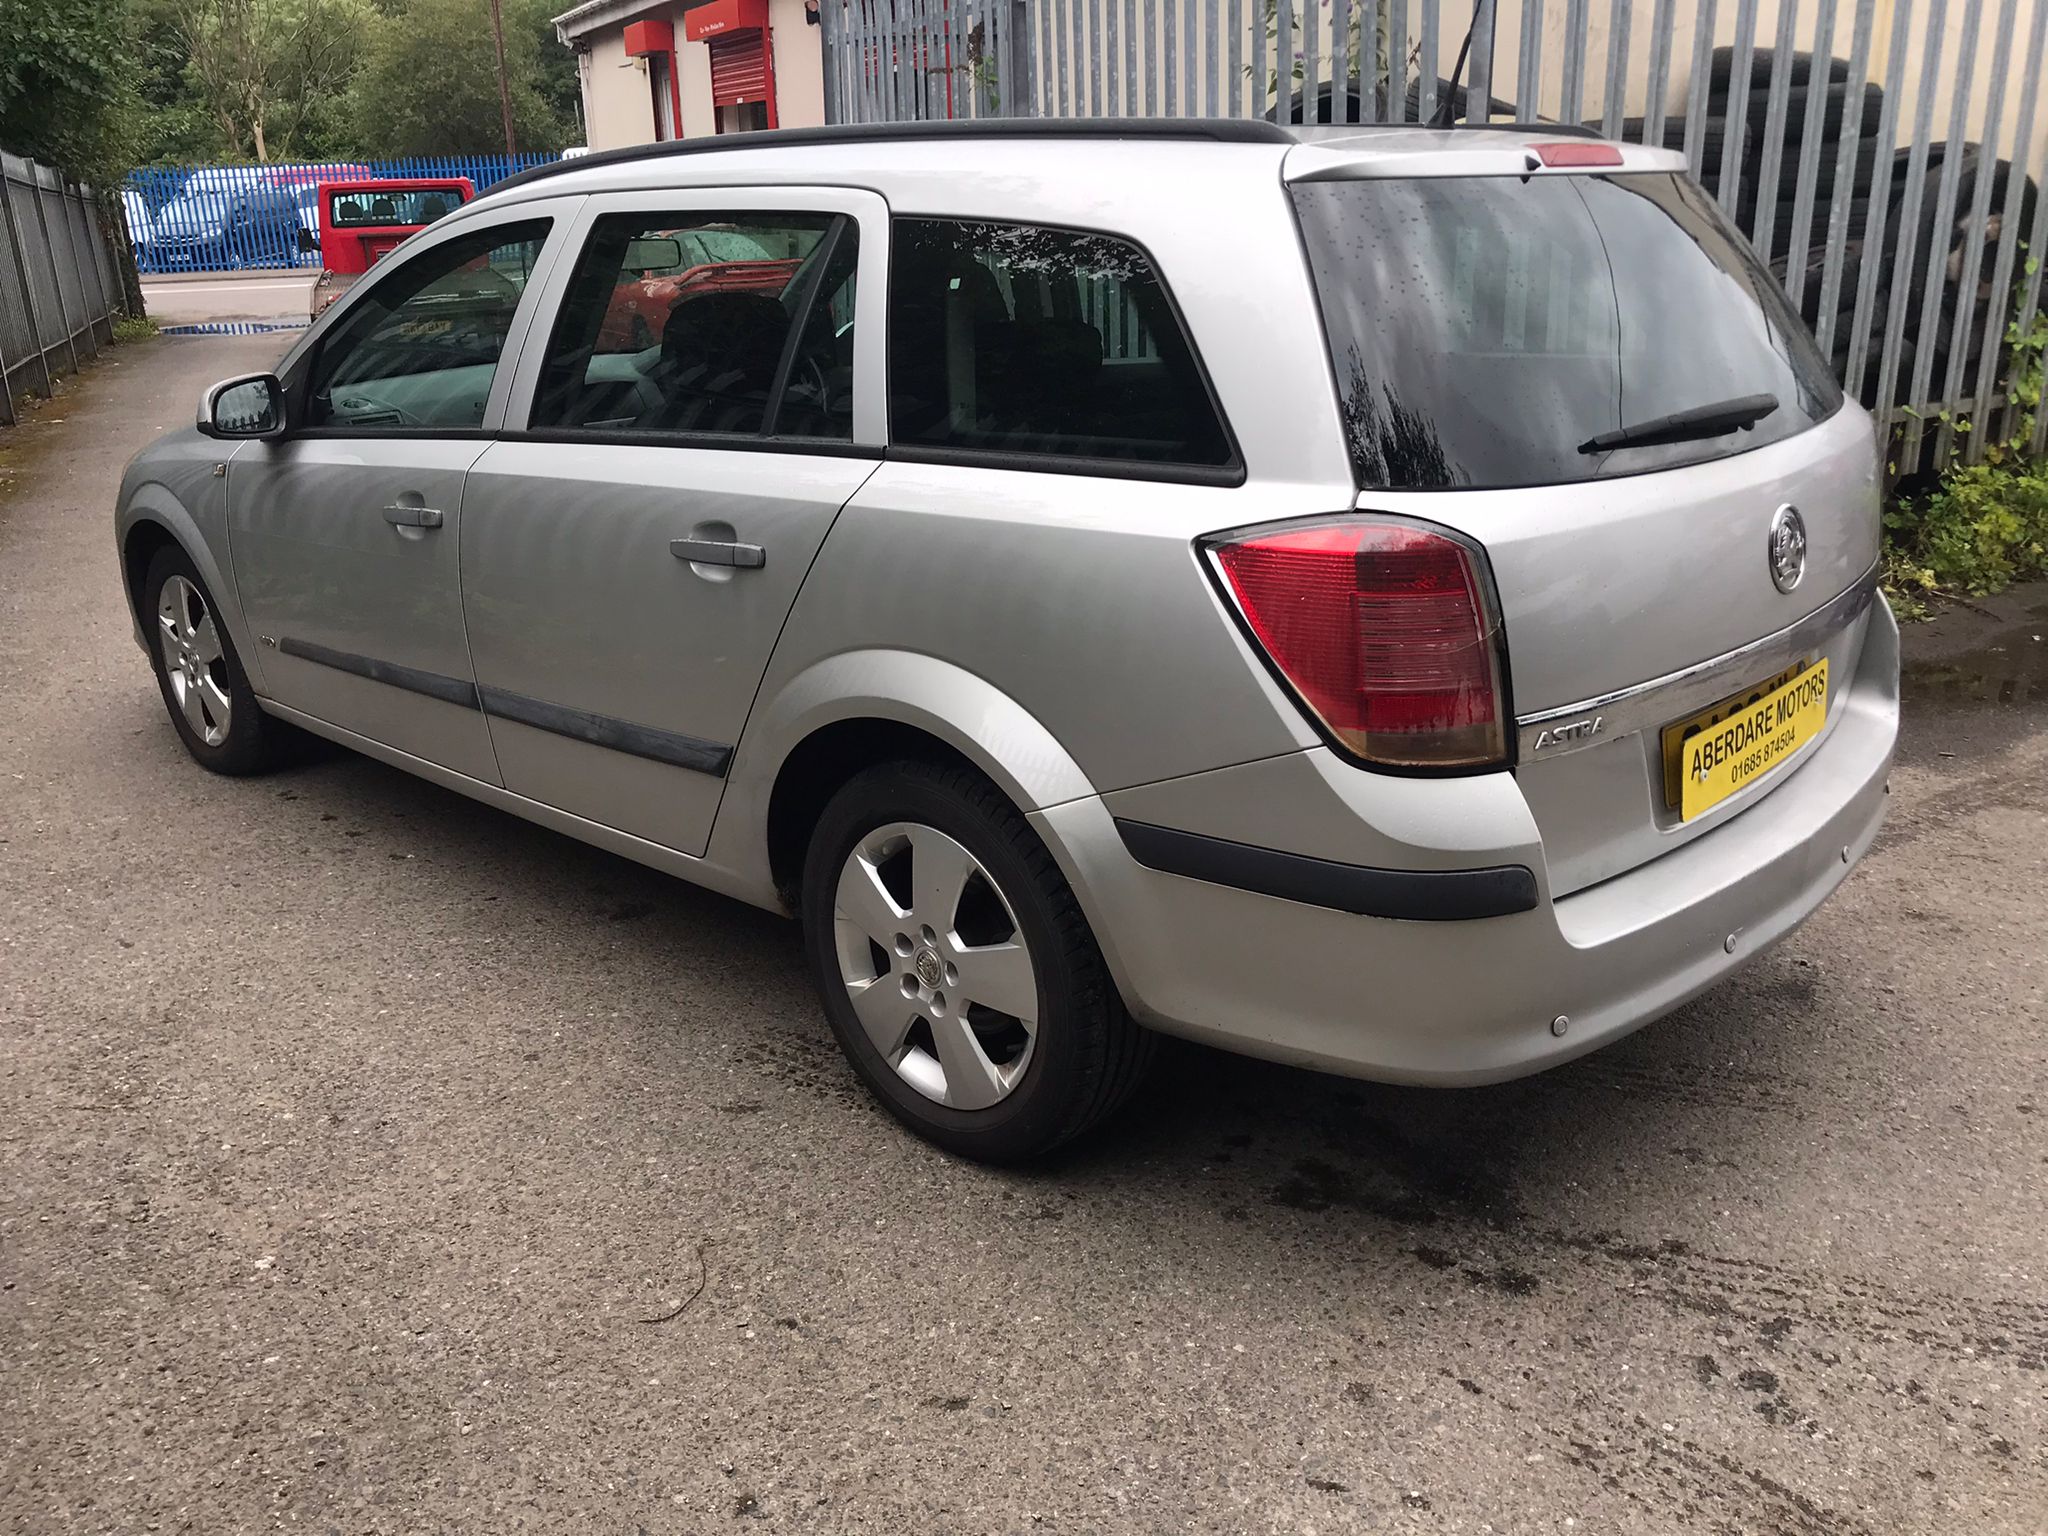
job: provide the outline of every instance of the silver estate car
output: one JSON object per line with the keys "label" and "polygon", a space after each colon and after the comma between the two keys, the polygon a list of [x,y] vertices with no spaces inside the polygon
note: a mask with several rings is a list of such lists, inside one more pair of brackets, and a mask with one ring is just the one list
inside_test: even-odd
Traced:
{"label": "silver estate car", "polygon": [[[602,153],[514,178],[408,240],[263,375],[227,381],[128,468],[115,525],[128,599],[175,728],[203,767],[242,774],[276,764],[309,731],[593,844],[800,920],[826,1014],[857,1074],[914,1131],[977,1158],[1029,1157],[1086,1130],[1128,1094],[1157,1031],[1334,1072],[1414,1084],[1483,1084],[1596,1049],[1727,977],[1816,909],[1881,824],[1897,725],[1897,629],[1875,590],[1881,476],[1872,420],[1839,390],[1779,288],[1672,153],[1543,129],[1285,129],[1265,123],[1119,121],[782,132]],[[685,259],[689,235],[738,235],[745,259]]]}

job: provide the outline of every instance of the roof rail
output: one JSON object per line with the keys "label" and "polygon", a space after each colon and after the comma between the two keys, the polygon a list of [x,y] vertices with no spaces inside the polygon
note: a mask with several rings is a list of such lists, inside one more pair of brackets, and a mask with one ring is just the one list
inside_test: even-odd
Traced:
{"label": "roof rail", "polygon": [[1033,138],[1075,138],[1183,140],[1241,144],[1293,144],[1298,139],[1286,129],[1263,119],[1125,118],[1018,118],[905,122],[782,129],[724,134],[611,149],[528,169],[494,184],[489,193],[529,184],[574,170],[705,153],[852,143]]}
{"label": "roof rail", "polygon": [[1296,136],[1304,129],[1318,129],[1341,133],[1368,133],[1400,130],[1450,133],[1491,132],[1536,136],[1602,139],[1605,135],[1597,128],[1586,125],[1541,121],[1502,120],[1482,122],[1459,121],[1440,127],[1431,123],[1402,122],[1350,123],[1321,122],[1314,124],[1293,124]]}

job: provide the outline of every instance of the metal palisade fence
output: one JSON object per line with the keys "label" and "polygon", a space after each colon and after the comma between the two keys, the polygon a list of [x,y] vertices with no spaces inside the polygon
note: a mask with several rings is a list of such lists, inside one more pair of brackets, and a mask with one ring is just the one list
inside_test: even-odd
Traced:
{"label": "metal palisade fence", "polygon": [[997,116],[1236,116],[1330,125],[1424,123],[1437,111],[1468,25],[1474,34],[1463,83],[1450,102],[1458,120],[1582,123],[1620,140],[1677,147],[1786,286],[1846,385],[1893,426],[1896,467],[1945,462],[1952,442],[1973,456],[2031,424],[2035,451],[2048,450],[2048,413],[2035,413],[2048,207],[2038,188],[2048,164],[2048,110],[2041,106],[2048,0],[1477,0],[1075,0],[822,0],[828,117],[840,123]]}
{"label": "metal palisade fence", "polygon": [[124,209],[139,271],[146,275],[320,264],[318,253],[300,250],[299,230],[318,231],[317,187],[323,181],[403,177],[468,177],[478,193],[515,172],[556,160],[553,154],[497,155],[404,158],[398,160],[147,167],[132,172],[123,191]]}
{"label": "metal palisade fence", "polygon": [[57,375],[74,371],[112,340],[112,317],[119,301],[119,279],[89,188],[63,179],[56,171],[12,154],[0,153],[0,285],[0,421],[11,425],[17,418],[17,401],[25,391],[50,395]]}

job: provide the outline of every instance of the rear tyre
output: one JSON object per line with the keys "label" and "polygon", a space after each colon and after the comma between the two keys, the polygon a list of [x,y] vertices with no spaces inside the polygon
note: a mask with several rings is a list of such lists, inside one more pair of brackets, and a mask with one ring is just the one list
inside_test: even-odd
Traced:
{"label": "rear tyre", "polygon": [[919,1135],[962,1156],[1003,1163],[1037,1157],[1096,1126],[1128,1097],[1151,1056],[1153,1037],[1129,1018],[1071,890],[1037,834],[994,785],[968,770],[904,761],[867,770],[848,782],[829,803],[811,837],[800,889],[806,951],[828,1020],[855,1071],[892,1114]]}
{"label": "rear tyre", "polygon": [[237,776],[265,772],[291,759],[299,740],[297,731],[262,712],[214,600],[189,556],[177,545],[165,545],[150,562],[141,595],[153,666],[172,724],[193,759],[212,772]]}

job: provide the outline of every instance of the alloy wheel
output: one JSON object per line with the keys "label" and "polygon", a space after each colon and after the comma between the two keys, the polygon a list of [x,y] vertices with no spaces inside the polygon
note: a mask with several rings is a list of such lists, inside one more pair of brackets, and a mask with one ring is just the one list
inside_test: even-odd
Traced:
{"label": "alloy wheel", "polygon": [[194,734],[208,747],[219,747],[227,740],[231,719],[228,667],[216,620],[199,588],[184,575],[172,574],[163,582],[158,603],[158,635],[165,672],[174,701]]}
{"label": "alloy wheel", "polygon": [[985,868],[961,842],[925,824],[898,822],[875,828],[860,840],[843,863],[835,895],[834,942],[842,980],[866,1036],[885,1061],[919,1094],[947,1107],[969,1111],[991,1108],[1013,1093],[1030,1065],[1039,1033],[1039,988],[1032,954],[1009,904]]}

